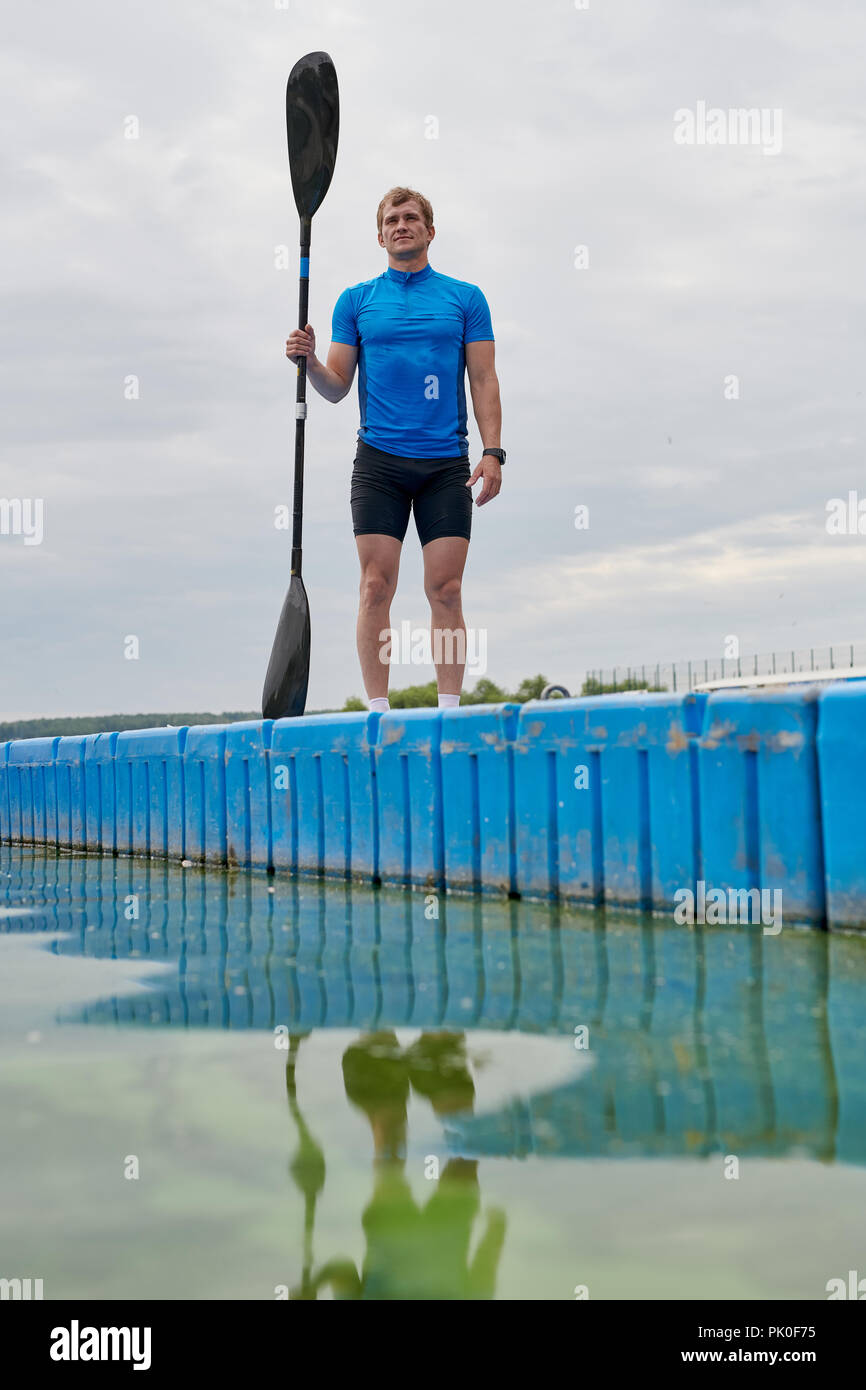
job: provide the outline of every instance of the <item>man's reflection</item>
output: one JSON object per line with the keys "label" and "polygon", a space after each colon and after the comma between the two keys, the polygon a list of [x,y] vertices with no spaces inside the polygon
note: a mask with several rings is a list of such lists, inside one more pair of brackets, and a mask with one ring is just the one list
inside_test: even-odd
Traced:
{"label": "man's reflection", "polygon": [[373,1141],[373,1192],[361,1218],[368,1249],[360,1275],[350,1260],[332,1261],[312,1278],[305,1260],[304,1286],[291,1294],[296,1298],[315,1298],[320,1287],[329,1286],[335,1298],[383,1300],[472,1300],[492,1298],[505,1234],[505,1215],[499,1210],[488,1212],[482,1238],[470,1260],[470,1246],[481,1203],[476,1160],[453,1158],[447,1162],[428,1201],[418,1204],[406,1177],[407,1109],[411,1091],[429,1101],[435,1114],[440,1117],[473,1110],[475,1092],[462,1033],[423,1033],[409,1048],[402,1049],[393,1030],[366,1034],[344,1052],[342,1068],[347,1099],[367,1116]]}

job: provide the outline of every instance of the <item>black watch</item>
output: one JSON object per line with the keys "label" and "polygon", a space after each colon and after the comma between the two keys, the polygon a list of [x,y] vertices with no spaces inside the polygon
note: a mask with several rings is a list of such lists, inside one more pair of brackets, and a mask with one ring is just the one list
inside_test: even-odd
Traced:
{"label": "black watch", "polygon": [[506,458],[506,452],[500,448],[485,448],[483,451],[483,455],[491,455],[497,457],[501,465],[504,465]]}

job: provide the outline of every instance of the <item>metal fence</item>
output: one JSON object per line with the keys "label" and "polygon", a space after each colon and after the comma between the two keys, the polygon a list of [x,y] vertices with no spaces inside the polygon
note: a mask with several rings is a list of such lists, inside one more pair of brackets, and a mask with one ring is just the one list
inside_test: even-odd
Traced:
{"label": "metal fence", "polygon": [[734,657],[718,657],[671,663],[649,663],[586,671],[582,694],[638,689],[688,691],[707,682],[755,676],[793,674],[833,670],[842,671],[866,664],[866,641],[826,646]]}

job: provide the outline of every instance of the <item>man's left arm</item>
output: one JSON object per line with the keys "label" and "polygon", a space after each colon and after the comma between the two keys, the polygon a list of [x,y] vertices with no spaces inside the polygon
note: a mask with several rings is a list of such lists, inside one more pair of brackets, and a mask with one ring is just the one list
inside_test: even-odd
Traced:
{"label": "man's left arm", "polygon": [[[501,431],[501,406],[499,385],[495,367],[495,344],[491,339],[465,343],[465,357],[474,414],[482,440],[482,448],[499,448]],[[479,506],[498,495],[501,485],[501,464],[493,455],[483,455],[467,485],[472,487],[478,479],[483,477],[483,487],[476,501]]]}

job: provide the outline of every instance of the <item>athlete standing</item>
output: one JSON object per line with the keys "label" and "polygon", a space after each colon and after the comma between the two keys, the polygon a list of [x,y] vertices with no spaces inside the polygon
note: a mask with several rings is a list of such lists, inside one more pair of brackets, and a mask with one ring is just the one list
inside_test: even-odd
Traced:
{"label": "athlete standing", "polygon": [[[285,353],[294,363],[306,355],[308,380],[327,401],[338,402],[349,392],[358,364],[360,425],[351,489],[352,516],[361,569],[357,641],[362,674],[371,710],[387,711],[389,665],[382,658],[382,643],[390,628],[390,604],[396,590],[402,544],[412,509],[423,552],[425,591],[431,607],[431,635],[440,707],[458,706],[465,665],[466,641],[461,599],[462,579],[471,531],[472,485],[484,479],[476,504],[481,506],[499,493],[505,453],[500,447],[501,411],[490,311],[480,288],[435,272],[428,262],[428,248],[435,235],[432,206],[414,189],[395,187],[384,196],[377,212],[378,242],[388,253],[388,267],[380,276],[345,289],[335,305],[327,365],[316,358],[313,326],[290,333]],[[484,451],[470,477],[464,375],[466,371]]]}

